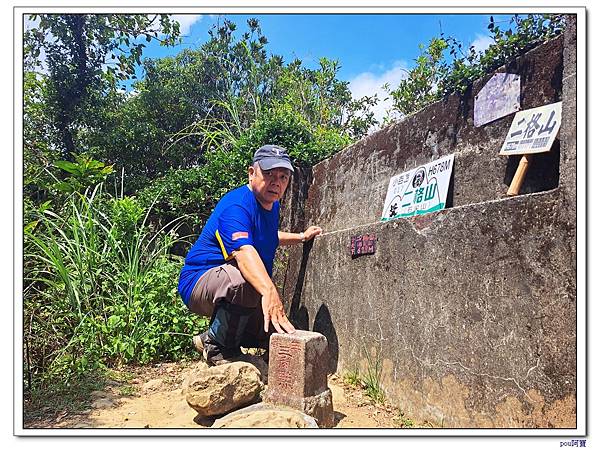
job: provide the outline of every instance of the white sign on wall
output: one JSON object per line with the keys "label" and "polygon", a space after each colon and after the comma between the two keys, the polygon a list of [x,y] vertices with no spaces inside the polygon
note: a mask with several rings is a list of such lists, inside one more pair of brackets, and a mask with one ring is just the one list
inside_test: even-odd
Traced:
{"label": "white sign on wall", "polygon": [[504,143],[499,154],[504,155],[525,154],[538,153],[550,151],[552,144],[558,133],[561,123],[562,102],[558,102],[527,110],[518,112],[514,118]]}
{"label": "white sign on wall", "polygon": [[452,154],[398,175],[391,178],[386,197],[382,214],[381,221],[402,217],[406,217],[433,212],[445,208],[448,189],[453,166],[454,154]]}

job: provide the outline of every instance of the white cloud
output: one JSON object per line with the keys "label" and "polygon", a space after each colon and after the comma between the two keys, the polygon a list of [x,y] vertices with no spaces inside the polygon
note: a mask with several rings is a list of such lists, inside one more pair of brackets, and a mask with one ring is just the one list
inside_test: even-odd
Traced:
{"label": "white cloud", "polygon": [[479,34],[477,34],[475,39],[471,44],[475,49],[476,52],[484,52],[490,45],[494,43],[494,40],[490,37],[485,35]]}
{"label": "white cloud", "polygon": [[392,68],[380,74],[376,74],[372,72],[363,72],[350,80],[349,88],[355,100],[364,96],[370,96],[377,94],[379,101],[372,109],[375,115],[375,119],[381,123],[383,118],[392,105],[391,99],[386,99],[388,96],[387,92],[383,89],[383,85],[387,83],[391,90],[395,89],[401,80],[406,78],[408,69],[406,63],[402,61],[396,61]]}
{"label": "white cloud", "polygon": [[193,25],[201,20],[203,16],[202,15],[184,14],[179,15],[171,15],[171,19],[178,21],[180,25],[180,31],[181,35],[186,35],[190,32],[192,25]]}
{"label": "white cloud", "polygon": [[[202,19],[203,15],[193,14],[169,14],[169,19],[177,21],[180,25],[180,32],[181,36],[185,36],[190,32],[191,28],[194,24],[198,22]],[[155,20],[149,30],[159,32],[161,29],[160,21],[158,19],[157,14],[149,14],[147,15],[150,20]],[[160,35],[164,37],[163,33]]]}

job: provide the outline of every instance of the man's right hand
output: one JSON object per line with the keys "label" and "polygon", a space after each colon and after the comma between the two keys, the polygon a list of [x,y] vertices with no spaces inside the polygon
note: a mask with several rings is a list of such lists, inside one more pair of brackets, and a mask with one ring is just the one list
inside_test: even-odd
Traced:
{"label": "man's right hand", "polygon": [[290,323],[285,313],[285,311],[276,289],[272,289],[267,295],[262,295],[262,308],[264,316],[264,332],[268,334],[269,326],[271,322],[278,333],[293,333],[295,330],[294,326]]}
{"label": "man's right hand", "polygon": [[271,322],[278,333],[292,333],[296,330],[286,317],[284,308],[276,288],[268,274],[262,261],[258,253],[254,247],[250,245],[245,245],[233,253],[243,277],[247,281],[262,295],[261,303],[264,316],[264,329],[267,334]]}

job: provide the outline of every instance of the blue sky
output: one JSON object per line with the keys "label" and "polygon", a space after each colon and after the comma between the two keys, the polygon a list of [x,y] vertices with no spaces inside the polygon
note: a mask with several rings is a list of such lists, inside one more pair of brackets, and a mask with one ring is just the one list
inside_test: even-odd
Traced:
{"label": "blue sky", "polygon": [[[246,21],[253,16],[259,20],[264,34],[269,39],[268,50],[273,53],[282,55],[288,63],[295,55],[309,65],[315,65],[321,56],[340,60],[342,67],[339,77],[349,80],[366,71],[382,72],[401,60],[410,63],[418,54],[418,45],[439,34],[440,28],[446,35],[452,35],[467,44],[488,36],[489,15],[455,15],[344,14],[267,14],[263,15],[231,15],[223,16],[236,23],[239,31],[247,30]],[[183,45],[172,49],[148,49],[146,56],[174,54],[184,47],[193,47],[207,40],[207,30],[218,20],[217,16],[176,15],[186,35]]]}
{"label": "blue sky", "polygon": [[[182,44],[169,48],[161,47],[156,44],[148,46],[143,56],[153,58],[174,55],[186,48],[196,48],[208,39],[208,29],[224,17],[236,23],[238,35],[247,30],[246,19],[253,17],[259,20],[263,33],[268,39],[267,49],[268,53],[282,55],[286,64],[296,57],[302,60],[306,67],[316,68],[320,57],[325,57],[338,60],[341,65],[338,78],[349,82],[354,97],[378,93],[380,99],[386,96],[380,87],[387,82],[394,88],[412,66],[419,53],[419,43],[426,43],[442,31],[445,35],[454,37],[467,46],[473,45],[482,50],[492,41],[487,30],[490,14],[257,14],[243,15],[177,15],[173,16],[180,24],[183,37]],[[383,102],[376,108],[376,116],[381,119],[388,104]],[[495,20],[508,22],[510,16],[495,15]],[[141,69],[137,74],[143,76]]]}

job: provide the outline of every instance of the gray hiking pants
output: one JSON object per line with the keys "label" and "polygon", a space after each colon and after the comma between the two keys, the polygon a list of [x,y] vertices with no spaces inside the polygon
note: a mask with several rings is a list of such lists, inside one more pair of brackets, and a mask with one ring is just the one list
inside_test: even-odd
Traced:
{"label": "gray hiking pants", "polygon": [[218,344],[227,348],[235,348],[241,346],[248,348],[261,348],[268,349],[268,343],[271,332],[264,333],[264,321],[261,303],[261,295],[243,277],[235,261],[232,261],[211,269],[202,275],[195,285],[189,300],[188,307],[191,311],[199,315],[210,317],[209,334]]}

